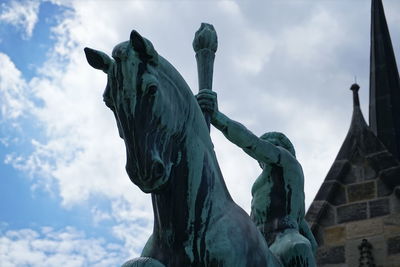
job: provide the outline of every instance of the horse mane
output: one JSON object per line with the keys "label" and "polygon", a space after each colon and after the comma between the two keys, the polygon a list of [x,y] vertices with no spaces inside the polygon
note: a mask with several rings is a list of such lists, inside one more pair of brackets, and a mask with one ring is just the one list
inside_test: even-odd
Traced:
{"label": "horse mane", "polygon": [[180,107],[174,107],[180,110],[184,116],[185,123],[182,123],[182,125],[189,123],[191,127],[195,128],[193,132],[197,134],[208,147],[212,149],[213,146],[203,114],[200,108],[192,91],[189,86],[179,72],[175,68],[175,67],[164,58],[160,55],[158,55],[158,71],[160,82],[161,83],[169,82],[169,84],[174,85],[177,91],[178,97],[181,97],[181,101],[178,101],[184,106]]}
{"label": "horse mane", "polygon": [[[232,199],[226,185],[221,172],[220,171],[219,166],[214,150],[214,146],[211,139],[209,129],[205,121],[203,113],[193,93],[188,85],[184,79],[180,74],[166,59],[159,55],[159,74],[160,82],[164,82],[168,80],[174,84],[181,95],[183,102],[185,106],[183,110],[186,114],[185,118],[186,122],[190,124],[185,126],[192,130],[191,134],[195,135],[199,138],[210,153],[211,161],[215,159],[215,165],[219,173],[219,178],[223,189],[228,199],[232,200]],[[189,143],[192,140],[193,136],[189,139]],[[186,125],[183,122],[182,125]],[[209,166],[205,167],[209,169]]]}

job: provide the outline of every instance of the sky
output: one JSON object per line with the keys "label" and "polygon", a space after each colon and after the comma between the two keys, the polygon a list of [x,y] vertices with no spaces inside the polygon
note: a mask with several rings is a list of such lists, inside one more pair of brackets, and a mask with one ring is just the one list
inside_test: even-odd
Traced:
{"label": "sky", "polygon": [[[298,160],[302,164],[305,176],[306,207],[309,206],[334,160],[349,128],[352,110],[351,84],[356,80],[360,85],[360,100],[364,116],[368,120],[370,1],[294,0],[201,1],[191,0],[150,1],[98,0],[0,0],[0,266],[116,266],[139,255],[152,230],[153,216],[150,197],[131,183],[125,171],[125,147],[118,134],[113,116],[103,103],[102,94],[106,84],[106,75],[88,65],[83,52],[84,46],[110,53],[116,44],[129,39],[130,31],[134,29],[151,41],[157,51],[174,65],[186,80],[193,92],[197,93],[197,69],[192,44],[193,37],[201,22],[214,24],[219,42],[215,60],[213,89],[217,92],[220,111],[243,124],[257,135],[270,131],[280,131],[286,134],[294,144]],[[250,211],[251,187],[261,170],[257,163],[213,128],[211,134],[217,156],[228,188],[234,200],[246,211]],[[400,35],[400,2],[396,0],[383,0],[395,53],[399,57]]]}

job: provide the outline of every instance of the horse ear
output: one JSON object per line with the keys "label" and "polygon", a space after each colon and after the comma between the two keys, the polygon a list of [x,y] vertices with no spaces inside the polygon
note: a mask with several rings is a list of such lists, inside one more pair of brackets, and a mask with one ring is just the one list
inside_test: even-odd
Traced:
{"label": "horse ear", "polygon": [[103,52],[99,51],[86,47],[84,50],[88,63],[94,68],[102,70],[107,74],[110,67],[113,62],[111,58]]}
{"label": "horse ear", "polygon": [[130,42],[134,50],[138,53],[141,60],[150,62],[151,63],[157,65],[158,61],[158,54],[154,48],[151,42],[146,39],[140,35],[137,31],[133,30],[132,31],[130,35]]}
{"label": "horse ear", "polygon": [[133,30],[132,29],[130,36],[130,42],[135,51],[143,55],[147,55],[146,50],[146,44],[144,39],[137,31]]}

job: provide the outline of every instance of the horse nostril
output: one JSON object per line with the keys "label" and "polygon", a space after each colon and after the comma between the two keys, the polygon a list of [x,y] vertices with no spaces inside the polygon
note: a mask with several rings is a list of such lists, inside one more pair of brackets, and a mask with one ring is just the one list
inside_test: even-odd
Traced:
{"label": "horse nostril", "polygon": [[158,89],[157,86],[153,85],[152,85],[150,86],[149,86],[147,90],[149,95],[154,96],[156,93]]}
{"label": "horse nostril", "polygon": [[165,173],[165,167],[162,161],[157,160],[153,163],[152,168],[152,178],[161,178]]}

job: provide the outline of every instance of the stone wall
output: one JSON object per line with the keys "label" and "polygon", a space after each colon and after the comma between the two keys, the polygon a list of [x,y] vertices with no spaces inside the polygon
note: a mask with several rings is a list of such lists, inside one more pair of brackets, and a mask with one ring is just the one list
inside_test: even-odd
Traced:
{"label": "stone wall", "polygon": [[[381,152],[365,160],[361,157],[356,157],[351,162],[344,160],[335,162],[310,208],[306,217],[319,244],[317,259],[318,266],[359,266],[360,253],[359,247],[363,239],[367,239],[372,245],[372,253],[376,266],[400,266],[400,189],[382,182],[382,175],[396,167],[397,162],[376,162],[376,157],[383,157]],[[391,179],[400,180],[400,170],[391,172]],[[376,167],[378,163],[383,166]]]}

